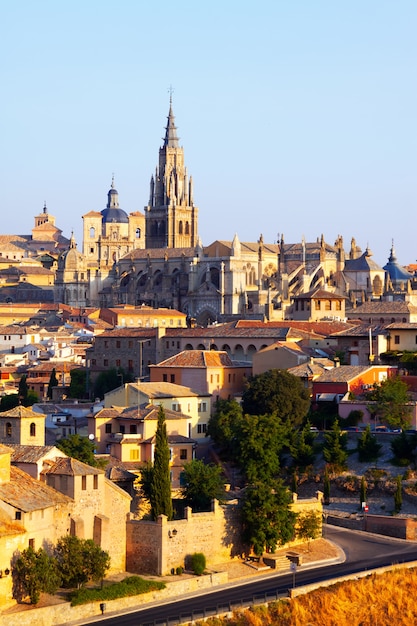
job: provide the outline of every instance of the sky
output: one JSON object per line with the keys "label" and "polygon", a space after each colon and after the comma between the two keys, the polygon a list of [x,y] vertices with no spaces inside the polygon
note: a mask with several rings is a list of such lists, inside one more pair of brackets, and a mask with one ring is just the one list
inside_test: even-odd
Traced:
{"label": "sky", "polygon": [[194,201],[199,209],[199,234],[204,245],[219,240],[257,241],[261,234],[266,243],[274,243],[282,234],[286,243],[317,240],[322,234],[330,245],[342,234],[347,252],[353,236],[363,251],[368,245],[380,266],[386,264],[393,241],[400,264],[416,263],[417,249],[415,233],[417,153],[417,2],[411,0],[215,0],[205,3],[195,1],[95,0],[3,0],[1,49],[1,116],[2,234],[29,234],[45,204],[67,238],[73,230],[80,251],[82,247],[82,214],[105,209],[113,173],[121,207],[127,212],[143,211],[149,197],[149,182],[157,164],[169,108],[170,87],[180,143],[184,148],[185,163],[194,182]]}

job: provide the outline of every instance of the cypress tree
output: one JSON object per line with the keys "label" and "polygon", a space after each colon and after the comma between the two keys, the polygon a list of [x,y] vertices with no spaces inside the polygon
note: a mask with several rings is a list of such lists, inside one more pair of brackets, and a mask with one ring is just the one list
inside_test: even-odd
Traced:
{"label": "cypress tree", "polygon": [[323,490],[323,496],[324,504],[327,505],[330,503],[330,481],[327,464],[325,467],[324,481]]}
{"label": "cypress tree", "polygon": [[361,479],[360,490],[360,505],[362,508],[362,503],[365,503],[366,501],[366,482],[364,477],[363,475]]}
{"label": "cypress tree", "polygon": [[398,475],[396,481],[396,489],[394,495],[394,509],[395,513],[399,513],[401,509],[402,505],[402,479],[400,475]]}
{"label": "cypress tree", "polygon": [[172,502],[171,497],[170,470],[170,454],[168,442],[165,418],[165,414],[162,406],[160,406],[158,414],[158,420],[155,439],[154,462],[152,476],[150,499],[152,517],[155,521],[159,515],[164,514],[171,520],[173,516]]}
{"label": "cypress tree", "polygon": [[52,400],[53,391],[53,387],[59,386],[58,385],[58,381],[55,368],[53,368],[50,377],[49,384],[48,382],[47,397]]}

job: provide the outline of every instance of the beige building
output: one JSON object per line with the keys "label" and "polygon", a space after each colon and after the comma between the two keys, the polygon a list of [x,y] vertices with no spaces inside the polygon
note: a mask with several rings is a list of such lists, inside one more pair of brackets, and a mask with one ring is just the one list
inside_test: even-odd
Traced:
{"label": "beige building", "polygon": [[0,442],[11,446],[15,444],[38,446],[44,446],[45,442],[45,415],[39,413],[35,413],[32,409],[20,405],[12,409],[0,413]]}
{"label": "beige building", "polygon": [[217,399],[225,399],[240,398],[243,392],[246,381],[253,374],[250,364],[233,362],[225,351],[209,350],[186,350],[155,365],[150,365],[150,382],[169,382],[188,387],[204,394],[210,394],[212,409]]}
{"label": "beige building", "polygon": [[[195,391],[189,387],[168,382],[143,382],[139,383],[127,383],[120,387],[105,394],[104,403],[105,408],[118,407],[139,407],[151,405],[157,407],[162,406],[165,410],[188,416],[188,423],[185,431],[179,431],[175,434],[181,434],[196,440],[204,438],[211,412],[211,394]],[[152,433],[143,437],[145,438],[154,434]]]}

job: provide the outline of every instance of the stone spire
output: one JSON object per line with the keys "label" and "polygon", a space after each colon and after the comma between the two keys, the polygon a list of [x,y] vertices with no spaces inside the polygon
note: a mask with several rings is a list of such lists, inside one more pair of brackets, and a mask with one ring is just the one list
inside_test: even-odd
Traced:
{"label": "stone spire", "polygon": [[167,120],[168,120],[166,128],[164,143],[165,147],[179,148],[179,139],[177,136],[177,129],[175,125],[175,118],[173,113],[172,104],[172,92],[170,95],[170,105],[169,112]]}

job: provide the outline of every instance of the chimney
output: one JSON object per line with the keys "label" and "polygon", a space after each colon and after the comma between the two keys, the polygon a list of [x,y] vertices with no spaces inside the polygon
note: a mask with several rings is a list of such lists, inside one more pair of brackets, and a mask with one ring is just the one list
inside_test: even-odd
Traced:
{"label": "chimney", "polygon": [[339,357],[335,357],[334,360],[334,366],[335,368],[340,367],[340,361]]}

